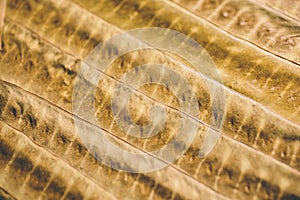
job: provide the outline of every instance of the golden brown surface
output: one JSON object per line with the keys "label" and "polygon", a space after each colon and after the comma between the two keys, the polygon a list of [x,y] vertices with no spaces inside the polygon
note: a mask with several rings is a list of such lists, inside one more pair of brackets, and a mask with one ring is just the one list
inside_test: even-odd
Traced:
{"label": "golden brown surface", "polygon": [[[293,9],[279,9],[280,1],[272,8],[265,6],[266,1],[260,0],[255,1],[167,0],[163,1],[143,0],[106,0],[96,1],[72,0],[8,0],[2,34],[2,48],[0,57],[0,199],[161,199],[300,199],[300,61],[299,18]],[[164,87],[152,84],[144,85],[132,96],[128,105],[133,120],[138,124],[145,124],[149,122],[148,111],[158,101],[166,108],[168,116],[165,126],[156,136],[146,139],[138,139],[123,133],[114,120],[110,106],[114,86],[119,82],[122,75],[140,64],[153,63],[163,63],[183,76],[192,86],[198,101],[200,115],[196,117],[199,128],[195,139],[185,154],[174,163],[160,170],[147,173],[129,173],[110,168],[95,159],[82,143],[74,126],[74,117],[84,124],[88,122],[78,116],[72,115],[72,93],[75,79],[82,61],[98,43],[106,40],[120,32],[134,28],[150,26],[165,27],[179,31],[191,37],[204,47],[211,56],[220,71],[225,86],[226,100],[225,120],[220,139],[210,153],[203,158],[199,157],[199,151],[212,115],[210,95],[202,79],[181,66],[181,60],[156,50],[145,50],[129,53],[117,59],[103,74],[104,78],[99,82],[95,96],[97,117],[100,123],[96,126],[104,130],[111,139],[120,146],[135,152],[150,151],[161,148],[175,135],[178,128],[181,109],[174,95]]]}

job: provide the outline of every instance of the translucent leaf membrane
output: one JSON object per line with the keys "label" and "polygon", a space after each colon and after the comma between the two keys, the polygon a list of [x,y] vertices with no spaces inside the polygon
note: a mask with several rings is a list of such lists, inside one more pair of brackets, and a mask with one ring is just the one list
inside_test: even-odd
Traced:
{"label": "translucent leaf membrane", "polygon": [[[178,14],[171,15],[171,14],[161,16],[160,18],[170,22],[175,21],[170,28],[180,31],[190,36],[202,45],[209,53],[221,71],[223,80],[225,85],[263,104],[274,111],[295,122],[299,122],[299,104],[297,96],[299,81],[299,67],[287,62],[277,59],[272,56],[251,47],[232,38],[224,36],[223,34],[201,21],[197,21],[185,15],[178,19]],[[73,47],[69,47],[73,42],[77,41],[78,45],[92,51],[92,47],[86,47],[85,44],[94,41],[95,37],[91,35],[82,41],[76,33],[66,39],[60,40],[64,37],[64,34],[51,35],[47,32],[44,36],[68,51],[77,51],[83,48]],[[84,26],[84,22],[78,24],[85,27],[78,32],[97,32],[101,33],[104,27],[110,27],[100,19],[96,20],[94,15],[92,22],[96,25]],[[137,16],[126,23],[119,24],[122,26],[132,25],[128,28],[140,27],[138,21],[141,17]],[[46,21],[42,26],[31,24],[28,26],[36,32],[40,32],[40,29],[46,29]],[[102,11],[104,3],[92,7],[98,10],[102,18],[106,16],[104,11]],[[158,10],[154,10],[155,4],[148,6],[144,2],[145,8],[152,10],[153,13],[158,12]],[[65,22],[56,30],[69,32],[64,24],[69,24]],[[185,23],[183,19],[190,21],[194,26],[184,28]],[[77,6],[72,6],[70,10],[76,10],[76,15],[81,10]],[[20,14],[15,19],[22,22],[23,19]],[[242,55],[244,51],[251,52],[246,57]],[[111,33],[115,31],[105,31],[104,36],[109,37],[106,33]],[[143,20],[143,26],[147,25],[149,22]],[[91,27],[93,27],[95,31],[88,31]],[[107,29],[117,31],[115,27]],[[112,17],[106,19],[112,21]],[[117,23],[122,22],[121,20],[114,22]],[[116,17],[121,17],[115,13]],[[90,51],[86,51],[85,56]],[[32,2],[31,6],[36,5]],[[126,4],[128,7],[132,4]],[[27,19],[24,24],[28,23]],[[9,13],[13,11],[9,9]],[[126,19],[124,16],[122,19]],[[81,58],[82,56],[79,52]]]}
{"label": "translucent leaf membrane", "polygon": [[300,21],[300,12],[299,14],[300,5],[298,1],[296,0],[290,0],[286,1],[280,0],[273,0],[269,1],[265,0],[256,0],[257,3],[260,3],[265,5],[273,9],[283,13],[288,16],[297,20]]}
{"label": "translucent leaf membrane", "polygon": [[[201,19],[192,16],[180,10],[172,4],[161,1],[144,1],[142,5],[135,1],[121,1],[115,9],[110,8],[116,12],[108,12],[106,7],[111,4],[106,4],[105,0],[95,3],[91,6],[79,0],[75,0],[82,6],[90,10],[96,15],[118,26],[123,29],[128,29],[151,26],[160,27],[165,27],[176,30],[185,34],[196,40],[201,45],[205,48],[216,64],[222,75],[224,85],[237,91],[264,105],[284,117],[294,122],[299,123],[299,107],[300,103],[298,98],[300,81],[299,76],[300,66],[279,58],[227,34]],[[127,16],[132,12],[136,14],[131,17]]]}
{"label": "translucent leaf membrane", "polygon": [[[36,164],[42,164],[52,178],[56,168],[46,162],[40,163],[40,152],[50,160],[54,156],[60,166],[67,166],[64,172],[73,176],[84,177],[82,182],[71,186],[72,190],[70,198],[81,195],[84,199],[92,192],[81,191],[85,184],[107,191],[105,198],[146,199],[247,199],[251,198],[264,199],[278,199],[299,198],[299,171],[300,167],[299,134],[299,67],[232,37],[217,29],[200,19],[195,19],[168,3],[144,1],[77,1],[82,7],[68,1],[45,1],[41,3],[34,1],[9,1],[8,5],[3,38],[4,50],[0,52],[1,80],[0,99],[0,119],[4,124],[0,134],[6,136],[8,128],[17,135],[10,137],[24,141],[34,141],[28,143],[36,149],[34,154],[26,154],[34,169]],[[177,57],[153,50],[133,52],[118,59],[104,72],[102,81],[97,86],[97,91],[94,95],[99,122],[96,126],[102,129],[112,142],[129,151],[138,152],[146,152],[161,148],[176,134],[180,109],[178,102],[172,93],[163,87],[150,84],[140,88],[130,97],[129,112],[135,122],[139,124],[149,124],[149,116],[147,112],[156,103],[163,105],[168,116],[166,125],[160,134],[145,140],[128,136],[117,125],[111,112],[111,96],[115,85],[119,84],[123,74],[140,64],[151,63],[164,64],[181,74],[191,83],[197,96],[200,115],[195,120],[199,125],[196,138],[183,157],[168,167],[156,172],[135,174],[114,170],[102,164],[93,157],[79,139],[73,123],[72,106],[72,94],[74,82],[80,66],[80,59],[84,59],[97,44],[126,29],[144,26],[154,26],[174,28],[192,37],[208,51],[221,71],[226,89],[226,116],[221,138],[211,153],[207,157],[199,158],[199,151],[207,129],[211,128],[208,121],[212,115],[210,96],[205,83],[189,70],[183,70],[181,63],[185,63],[189,69],[193,68]],[[0,174],[13,185],[5,187],[5,182],[0,184],[6,190],[18,197],[28,196],[29,191],[34,197],[45,194],[51,184],[47,183],[42,193],[32,190],[29,177],[25,185],[22,178],[12,180],[8,171],[15,157],[14,148],[18,152],[23,146],[4,137],[0,153],[5,172]],[[84,126],[91,126],[87,122],[79,118]],[[22,187],[19,193],[15,193],[14,187]],[[72,185],[72,181],[61,182]],[[112,163],[119,166],[125,163]],[[105,159],[105,154],[98,157]],[[96,195],[90,198],[98,199]]]}
{"label": "translucent leaf membrane", "polygon": [[[70,103],[72,95],[72,84],[76,75],[79,66],[75,58],[61,53],[51,46],[41,43],[36,47],[31,47],[28,43],[36,43],[25,38],[21,39],[18,35],[9,34],[6,45],[11,50],[2,56],[3,65],[2,76],[3,79],[14,83],[53,102],[66,109],[71,111]],[[292,124],[246,98],[240,96],[228,89],[227,94],[227,101],[228,103],[224,125],[223,132],[232,137],[264,152],[298,169],[300,168],[297,160],[299,156],[299,152],[297,148],[289,150],[289,154],[281,153],[286,151],[286,143],[289,142],[297,146],[299,134],[299,127]],[[107,74],[117,78],[127,70],[146,61],[153,63],[161,63],[166,57],[152,51],[143,51],[124,56],[118,60],[107,70]],[[200,112],[199,119],[208,125],[211,114],[210,98],[203,81],[187,71],[185,71],[170,60],[168,66],[176,70],[193,82],[194,87],[198,100]],[[104,109],[110,105],[110,96],[116,80],[107,76],[99,85],[99,92],[96,96],[96,103],[99,104],[98,114],[99,120],[103,117],[108,120],[100,120],[104,127],[111,128],[113,118],[109,119],[111,115],[109,109]],[[28,49],[23,56],[26,59],[22,68],[6,67],[10,62],[12,66],[19,67],[12,64],[16,62],[12,59],[13,55],[17,55],[19,50],[10,46],[9,41],[14,41],[9,37],[17,38],[24,49]],[[173,102],[166,102],[171,98],[161,97],[155,97],[158,95],[156,87],[152,86],[153,90],[148,90],[136,95],[143,99],[150,97],[157,101],[164,99],[162,102],[175,111],[179,109]],[[12,33],[20,29],[16,26],[8,26],[6,30]],[[15,79],[13,75],[19,73],[23,74],[21,78]],[[275,141],[279,141],[283,148],[279,148],[275,145]],[[57,59],[51,60],[51,55],[58,54]],[[137,120],[144,116],[139,116],[140,114],[136,113]],[[275,149],[277,153],[275,155],[271,152]],[[142,108],[136,107],[135,110],[142,110]],[[47,53],[45,54],[43,49],[47,49]],[[33,50],[38,47],[41,50]],[[41,60],[43,64],[39,67]],[[119,68],[121,62],[123,67]],[[55,92],[60,90],[60,93]],[[135,104],[140,102],[133,102]]]}
{"label": "translucent leaf membrane", "polygon": [[[271,9],[261,4],[258,4],[254,1],[222,0],[218,1],[202,0],[197,1],[179,0],[170,0],[173,2],[216,25],[226,31],[267,51],[293,62],[300,64],[300,59],[299,55],[300,49],[300,21],[296,21],[279,13],[272,9],[274,3],[279,9],[280,1],[261,1],[271,6]],[[299,12],[299,3],[282,1],[284,5],[280,6],[280,9],[289,10],[291,7]]]}
{"label": "translucent leaf membrane", "polygon": [[[285,167],[262,154],[225,136],[223,136],[214,150],[204,159],[199,158],[197,151],[203,137],[201,133],[207,128],[203,125],[199,130],[199,134],[185,155],[175,163],[175,166],[170,166],[159,171],[146,174],[132,174],[114,170],[96,161],[82,144],[74,130],[73,123],[73,116],[69,113],[40,98],[21,89],[6,83],[1,83],[1,89],[5,103],[0,120],[19,130],[38,145],[43,147],[49,152],[56,155],[63,161],[68,163],[77,170],[100,185],[104,187],[109,191],[118,196],[120,188],[131,191],[132,183],[136,182],[141,183],[140,177],[151,179],[144,184],[148,184],[152,178],[155,184],[148,185],[149,190],[142,189],[144,186],[140,184],[135,185],[134,190],[136,192],[140,190],[138,194],[147,196],[153,189],[159,197],[166,198],[159,191],[155,190],[155,185],[160,185],[163,189],[165,194],[186,197],[187,193],[201,190],[201,193],[196,193],[193,195],[212,195],[212,197],[218,197],[218,195],[200,183],[207,185],[222,193],[224,193],[230,197],[247,198],[256,195],[279,196],[285,194],[291,194],[298,195],[295,188],[300,177],[298,172],[289,168]],[[253,188],[253,191],[249,191],[249,187],[255,187],[260,183],[266,184],[265,188],[261,188],[261,193],[255,193]],[[165,177],[161,179],[152,177],[161,177],[162,174],[170,174],[170,178],[178,184],[165,183]],[[126,143],[119,141],[120,145],[126,149],[131,149],[134,151],[141,151]],[[113,179],[115,187],[110,187],[110,179]],[[136,193],[126,195],[129,199],[131,196],[136,198]],[[178,169],[186,171],[189,175],[182,174]],[[250,185],[252,179],[257,181],[254,186]],[[275,181],[278,179],[283,180],[275,185]],[[248,187],[240,187],[239,184],[246,184]],[[195,182],[190,176],[196,178],[199,182]],[[178,185],[186,190],[178,190]],[[88,122],[82,121],[83,125]],[[232,175],[237,176],[234,180]],[[111,135],[108,131],[104,133]],[[255,154],[255,158],[251,157]],[[251,170],[256,167],[256,170]]]}
{"label": "translucent leaf membrane", "polygon": [[[31,140],[34,138],[29,138],[21,132],[2,122],[0,124],[1,132],[0,143],[1,153],[0,151],[1,160],[1,166],[0,164],[1,176],[0,183],[4,186],[6,190],[13,192],[14,197],[20,199],[24,198],[24,194],[27,198],[36,199],[40,198],[55,199],[64,198],[68,199],[78,198],[83,199],[96,199],[98,198],[113,199],[117,198],[78,172],[68,164],[60,159],[54,154],[35,144]],[[8,194],[0,195],[5,199],[14,199]]]}
{"label": "translucent leaf membrane", "polygon": [[[226,199],[201,183],[197,182],[191,177],[170,166],[155,172],[144,174],[137,174],[120,171],[115,170],[102,164],[93,157],[82,143],[79,138],[73,123],[73,115],[50,103],[40,98],[21,89],[6,83],[1,82],[1,89],[4,101],[8,103],[5,105],[0,118],[4,123],[20,131],[24,137],[28,138],[39,146],[43,147],[44,151],[54,155],[60,162],[64,162],[74,168],[78,174],[82,174],[86,177],[117,197],[127,191],[126,198],[130,199],[135,198],[146,198],[151,194],[158,199],[164,199],[170,196],[186,199],[191,196],[196,199],[203,198],[206,196],[218,199]],[[122,148],[137,152],[142,151],[127,142],[119,139],[110,133],[105,131],[108,136],[113,136],[113,139],[117,141]],[[172,181],[166,183],[164,174],[168,174]],[[90,126],[88,122],[82,120],[82,124],[87,127]],[[33,158],[37,158],[36,154],[31,155],[31,151],[29,153]],[[10,142],[13,149],[14,141]],[[114,187],[110,187],[113,180]],[[20,195],[27,195],[21,191]],[[185,189],[179,191],[178,187]],[[105,155],[99,155],[104,159]],[[17,179],[19,185],[21,181]],[[121,165],[123,163],[114,163]]]}

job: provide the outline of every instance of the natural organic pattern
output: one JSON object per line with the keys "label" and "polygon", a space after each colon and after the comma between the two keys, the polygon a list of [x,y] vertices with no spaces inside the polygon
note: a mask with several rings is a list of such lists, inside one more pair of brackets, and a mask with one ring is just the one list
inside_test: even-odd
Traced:
{"label": "natural organic pattern", "polygon": [[300,5],[298,0],[290,0],[286,1],[282,0],[270,0],[272,1],[266,0],[257,0],[258,3],[265,4],[266,6],[274,8],[280,12],[284,13],[286,15],[295,19],[299,21],[300,19],[300,12],[299,14]]}
{"label": "natural organic pattern", "polygon": [[[300,182],[300,99],[299,95],[300,73],[298,62],[299,50],[298,43],[281,45],[266,37],[269,33],[258,21],[263,20],[268,25],[276,24],[275,29],[286,36],[293,34],[297,36],[298,22],[284,17],[284,23],[292,27],[282,25],[276,12],[266,11],[258,4],[248,1],[241,4],[234,1],[188,1],[176,1],[177,5],[169,1],[132,0],[116,1],[80,1],[28,0],[22,1],[8,0],[2,39],[3,48],[0,52],[0,128],[0,197],[26,199],[154,199],[300,199],[300,192],[298,186]],[[176,132],[180,108],[174,95],[163,87],[149,84],[142,87],[131,97],[129,107],[133,120],[140,124],[148,123],[148,117],[145,111],[158,101],[166,107],[169,118],[163,131],[149,139],[143,140],[128,136],[119,129],[113,117],[110,107],[112,91],[124,73],[140,64],[151,63],[163,63],[172,69],[177,71],[191,83],[197,96],[200,114],[198,118],[199,128],[196,138],[183,157],[168,167],[156,172],[135,174],[114,170],[100,163],[89,153],[80,140],[74,127],[72,114],[72,88],[81,62],[98,43],[107,39],[123,30],[146,26],[166,27],[180,31],[196,40],[207,50],[220,70],[225,85],[227,104],[225,112],[226,116],[221,137],[213,151],[205,158],[198,157],[205,130],[210,127],[211,103],[208,90],[199,77],[181,67],[180,63],[184,62],[176,57],[172,59],[163,52],[152,50],[137,51],[120,57],[103,73],[104,77],[98,85],[96,99],[97,116],[100,122],[98,126],[115,142],[123,148],[139,152],[160,148],[170,140]],[[248,27],[252,24],[258,29],[249,28],[249,33],[245,36],[246,29],[235,27],[237,21]],[[210,17],[204,13],[221,13],[224,17]],[[221,27],[215,27],[200,17],[207,18]],[[191,10],[200,16],[196,17],[180,6]],[[199,13],[194,7],[203,9]]]}
{"label": "natural organic pattern", "polygon": [[[187,9],[215,24],[224,30],[229,32],[238,37],[254,44],[273,53],[274,54],[294,62],[300,63],[300,59],[299,55],[300,49],[300,22],[283,16],[279,14],[275,11],[266,7],[262,7],[261,5],[249,0],[240,1],[236,0],[218,0],[214,1],[208,0],[191,1],[181,0],[172,0]],[[284,4],[288,4],[286,1]]]}

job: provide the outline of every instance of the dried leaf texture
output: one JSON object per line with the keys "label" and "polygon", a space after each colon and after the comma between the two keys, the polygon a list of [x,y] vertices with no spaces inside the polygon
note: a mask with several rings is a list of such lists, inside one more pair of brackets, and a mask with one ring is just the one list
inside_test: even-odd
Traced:
{"label": "dried leaf texture", "polygon": [[[2,31],[2,46],[0,56],[0,199],[188,199],[300,199],[300,59],[299,20],[296,7],[280,7],[283,1],[276,0],[272,9],[267,1],[203,0],[170,0],[166,1],[134,0],[69,1],[65,0],[8,0]],[[133,173],[117,170],[105,165],[91,154],[80,137],[75,125],[74,118],[85,126],[92,126],[102,131],[113,143],[126,150],[138,153],[147,153],[162,148],[172,140],[180,127],[181,107],[174,93],[161,85],[147,84],[138,88],[129,100],[128,109],[133,121],[138,125],[149,124],[149,112],[154,105],[159,104],[166,110],[167,118],[164,127],[157,135],[146,139],[130,136],[120,128],[112,111],[112,95],[117,84],[123,84],[122,76],[142,64],[163,64],[186,79],[193,89],[199,108],[199,116],[186,116],[198,126],[195,138],[182,157],[164,168],[153,172]],[[86,78],[80,76],[80,67],[88,54],[100,43],[126,30],[153,26],[173,29],[185,34],[197,41],[209,54],[221,73],[226,100],[223,128],[218,131],[220,138],[211,152],[204,157],[199,157],[200,149],[208,130],[214,129],[209,120],[214,116],[209,90],[204,81],[186,61],[166,52],[150,49],[131,52],[119,57],[103,71],[97,71],[103,78],[96,86],[95,107],[98,124],[94,124],[77,115],[72,110],[73,91],[76,79],[87,82]],[[185,86],[178,84],[177,90],[183,90]],[[113,165],[123,165],[112,159]]]}

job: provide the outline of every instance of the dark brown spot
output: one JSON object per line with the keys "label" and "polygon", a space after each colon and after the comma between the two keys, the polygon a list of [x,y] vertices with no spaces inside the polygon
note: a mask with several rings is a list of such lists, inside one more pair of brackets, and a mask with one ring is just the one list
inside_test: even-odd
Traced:
{"label": "dark brown spot", "polygon": [[202,106],[203,106],[200,100],[198,100],[198,105],[200,109]]}
{"label": "dark brown spot", "polygon": [[[265,152],[271,153],[273,149],[274,140],[273,137],[277,134],[273,134],[270,128],[269,130],[268,127],[264,127],[266,128],[260,132],[259,138],[258,138],[256,143],[261,150]],[[265,130],[268,130],[267,133]]]}
{"label": "dark brown spot", "polygon": [[45,192],[47,196],[48,199],[54,199],[52,200],[60,199],[61,199],[61,198],[64,194],[65,188],[67,188],[63,185],[62,184],[63,181],[61,180],[57,181],[52,181],[47,188]]}
{"label": "dark brown spot", "polygon": [[[61,152],[65,152],[70,144],[71,142],[71,141],[64,133],[59,130],[55,133],[55,134],[53,138],[53,141],[51,145],[50,143],[51,148],[55,148],[57,152],[58,151]],[[52,145],[54,146],[51,146]]]}
{"label": "dark brown spot", "polygon": [[61,26],[62,22],[62,19],[61,18],[58,14],[54,16],[51,20],[51,23],[55,26],[53,27],[57,27]]}
{"label": "dark brown spot", "polygon": [[300,141],[300,136],[296,135],[284,135],[283,138],[284,140],[289,141]]}
{"label": "dark brown spot", "polygon": [[27,12],[31,12],[32,8],[31,4],[29,2],[25,2],[23,5],[25,9]]}
{"label": "dark brown spot", "polygon": [[173,199],[176,200],[183,200],[185,199],[178,194],[177,193]]}
{"label": "dark brown spot", "polygon": [[77,73],[73,70],[67,69],[67,71],[66,71],[68,75],[73,76],[75,76]]}
{"label": "dark brown spot", "polygon": [[234,116],[231,116],[229,120],[230,120],[231,127],[232,126],[234,126],[236,124],[236,120]]}
{"label": "dark brown spot", "polygon": [[58,69],[62,69],[65,73],[66,71],[66,67],[61,63],[59,63],[55,62],[54,64],[53,62],[53,67]]}
{"label": "dark brown spot", "polygon": [[30,60],[28,61],[24,64],[24,67],[25,71],[29,72],[33,69],[34,65],[33,61]]}
{"label": "dark brown spot", "polygon": [[240,173],[238,168],[234,168],[231,166],[224,166],[221,171],[220,176],[219,183],[218,181],[219,187],[223,188],[221,187],[227,188],[225,187],[235,188],[238,181],[239,175]]}
{"label": "dark brown spot", "polygon": [[14,117],[15,119],[17,116],[17,111],[15,107],[11,106],[10,105],[9,110]]}
{"label": "dark brown spot", "polygon": [[126,0],[128,1],[123,1],[123,3],[119,10],[116,12],[121,13],[134,13],[132,12],[138,11],[139,5],[139,3],[130,1]]}
{"label": "dark brown spot", "polygon": [[91,38],[88,43],[88,47],[89,45],[90,49],[94,49],[98,44],[100,44],[101,41],[94,38]]}
{"label": "dark brown spot", "polygon": [[140,17],[140,19],[141,19],[146,23],[144,24],[150,23],[148,22],[154,18],[154,11],[148,7],[144,7],[142,8],[141,8],[139,13]]}
{"label": "dark brown spot", "polygon": [[86,149],[84,147],[79,141],[75,140],[72,145],[72,146],[75,150],[76,152],[82,155],[82,154],[86,152]]}
{"label": "dark brown spot", "polygon": [[77,34],[79,36],[80,40],[88,40],[89,38],[89,34],[85,31],[78,31]]}
{"label": "dark brown spot", "polygon": [[155,184],[155,181],[149,177],[143,174],[140,174],[139,181],[140,183],[144,183],[146,185],[151,188],[153,188]]}
{"label": "dark brown spot", "polygon": [[1,116],[5,106],[6,106],[7,102],[7,98],[5,98],[5,95],[4,97],[1,93],[0,96],[0,116]]}
{"label": "dark brown spot", "polygon": [[0,162],[1,164],[5,164],[10,161],[13,154],[13,149],[5,142],[1,140],[0,141]]}
{"label": "dark brown spot", "polygon": [[75,30],[75,27],[71,24],[66,24],[64,27],[65,36],[68,37],[74,34]]}
{"label": "dark brown spot", "polygon": [[259,179],[254,176],[249,174],[245,174],[241,182],[240,181],[240,186],[239,186],[243,192],[247,195],[253,195],[255,193]]}
{"label": "dark brown spot", "polygon": [[6,50],[5,42],[3,38],[1,40],[1,45],[0,54],[4,55],[7,51]]}
{"label": "dark brown spot", "polygon": [[44,189],[46,185],[49,180],[50,176],[50,173],[44,168],[40,166],[37,166],[32,173],[30,177],[29,184],[32,188],[36,190],[40,190],[40,191]]}
{"label": "dark brown spot", "polygon": [[243,141],[249,143],[254,143],[257,133],[256,127],[252,124],[244,124],[241,129],[241,132],[239,134],[242,140]]}
{"label": "dark brown spot", "polygon": [[170,22],[167,20],[160,17],[156,17],[158,18],[155,18],[152,24],[152,26],[156,27],[165,28],[166,28],[170,27]]}
{"label": "dark brown spot", "polygon": [[207,45],[206,49],[211,56],[218,59],[223,60],[229,55],[229,51],[228,50],[221,47],[217,44],[216,43],[212,43],[208,45]]}
{"label": "dark brown spot", "polygon": [[165,187],[160,184],[157,184],[156,188],[155,186],[155,192],[164,199],[171,199],[172,195],[172,191],[169,189]]}
{"label": "dark brown spot", "polygon": [[[37,131],[32,132],[32,136],[33,136],[35,140],[37,140],[39,144],[48,145],[48,143],[53,134],[54,128],[51,124],[50,126],[51,123],[47,124],[45,122],[41,122],[38,127],[37,130]],[[30,129],[29,131],[31,131]]]}
{"label": "dark brown spot", "polygon": [[64,135],[60,135],[60,139],[63,144],[70,142],[69,141]]}
{"label": "dark brown spot", "polygon": [[208,159],[210,158],[206,159],[202,165],[201,169],[201,173],[204,173],[205,176],[214,179],[217,174],[218,170],[221,166],[221,164],[219,160],[215,159]]}
{"label": "dark brown spot", "polygon": [[258,195],[259,199],[277,199],[278,197],[279,191],[279,187],[270,183],[267,182],[263,180],[261,183],[260,192],[258,192]]}
{"label": "dark brown spot", "polygon": [[31,161],[27,156],[20,154],[15,158],[15,159],[12,164],[12,168],[14,168],[16,170],[20,170],[21,172],[28,173],[32,170],[33,166],[32,162]]}
{"label": "dark brown spot", "polygon": [[26,115],[26,119],[29,123],[32,129],[33,127],[33,129],[36,128],[37,124],[37,120],[36,119],[33,115],[34,114],[29,113]]}
{"label": "dark brown spot", "polygon": [[47,18],[47,11],[46,13],[44,9],[43,9],[39,11],[34,15],[34,16],[32,21],[37,24],[41,24],[45,22]]}
{"label": "dark brown spot", "polygon": [[68,192],[65,198],[67,200],[80,200],[84,199],[82,194],[81,193],[77,191],[72,191],[74,192]]}

